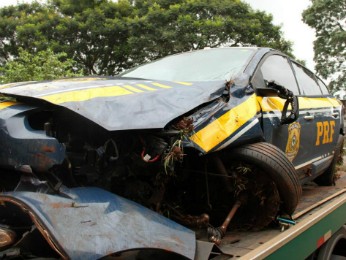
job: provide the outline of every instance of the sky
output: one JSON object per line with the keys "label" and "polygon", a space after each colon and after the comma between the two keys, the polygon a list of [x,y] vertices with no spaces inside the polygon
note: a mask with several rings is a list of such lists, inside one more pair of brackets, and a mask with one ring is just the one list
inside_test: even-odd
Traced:
{"label": "sky", "polygon": [[309,7],[312,1],[308,0],[242,0],[249,4],[254,9],[264,11],[273,15],[273,22],[276,26],[281,24],[285,39],[290,40],[293,44],[293,52],[297,59],[304,60],[306,61],[306,66],[310,69],[314,71],[315,64],[313,60],[314,53],[313,50],[313,42],[315,39],[315,31],[302,21],[302,12]]}
{"label": "sky", "polygon": [[[249,4],[254,9],[264,11],[273,15],[273,22],[276,26],[281,24],[285,39],[290,40],[293,44],[293,53],[296,57],[298,59],[306,61],[306,65],[310,70],[314,71],[315,64],[313,61],[313,42],[315,38],[314,30],[304,23],[303,23],[301,14],[310,4],[310,0],[242,0]],[[30,2],[33,0],[0,0],[0,7],[8,5],[15,5],[19,2]]]}

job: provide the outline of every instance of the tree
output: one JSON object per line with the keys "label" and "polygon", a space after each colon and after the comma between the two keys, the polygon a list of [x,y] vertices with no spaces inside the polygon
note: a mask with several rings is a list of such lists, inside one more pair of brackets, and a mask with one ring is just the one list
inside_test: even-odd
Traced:
{"label": "tree", "polygon": [[303,21],[316,30],[316,39],[314,42],[314,59],[316,63],[316,70],[323,78],[327,79],[327,78],[331,79],[329,86],[332,91],[335,91],[339,89],[346,89],[346,10],[346,4],[345,0],[311,0],[311,6],[303,12]]}
{"label": "tree", "polygon": [[80,72],[74,70],[75,61],[66,58],[67,55],[64,53],[60,53],[54,54],[50,49],[43,51],[41,51],[36,54],[31,54],[21,48],[19,50],[19,56],[14,60],[7,62],[5,66],[0,70],[0,83],[16,82],[25,81],[31,81],[50,80],[64,77],[81,76]]}
{"label": "tree", "polygon": [[56,13],[60,13],[59,23],[56,27],[56,37],[50,41],[52,48],[56,51],[61,51],[65,52],[72,58],[77,61],[78,65],[83,69],[85,74],[115,75],[124,69],[128,68],[129,55],[131,51],[128,46],[129,30],[127,24],[128,19],[131,19],[133,8],[128,0],[120,0],[115,2],[104,0],[82,0],[77,2],[70,0],[51,0],[49,7],[52,9],[57,9]]}
{"label": "tree", "polygon": [[114,75],[129,67],[167,55],[206,47],[227,46],[267,46],[280,50],[291,55],[291,43],[283,38],[280,27],[272,25],[272,17],[262,12],[252,10],[249,5],[238,0],[120,0],[116,1],[106,0],[48,0],[46,4],[34,3],[15,6],[0,9],[0,41],[5,47],[0,54],[0,62],[4,64],[12,57],[17,57],[20,46],[30,53],[50,49],[56,53],[64,52],[70,58],[76,61],[76,66],[86,74]]}
{"label": "tree", "polygon": [[[29,36],[31,33],[35,34],[35,31],[29,30],[30,25],[26,28],[21,27],[26,23],[28,17],[29,17],[35,13],[43,13],[43,7],[37,3],[31,4],[21,4],[21,5],[5,7],[0,9],[0,66],[2,66],[13,58],[18,56],[18,51],[20,47],[28,49],[31,45],[30,39],[33,39]],[[21,37],[21,31],[25,32],[24,33],[23,37]],[[27,34],[26,33],[24,29],[28,29]]]}
{"label": "tree", "polygon": [[165,55],[207,47],[230,46],[266,46],[281,50],[291,55],[291,43],[284,39],[279,26],[272,25],[272,16],[260,11],[253,11],[247,3],[236,0],[132,0],[135,7],[136,16],[130,21],[131,34],[129,41],[131,48],[136,54],[134,58],[134,63],[140,63],[144,61],[160,58]]}
{"label": "tree", "polygon": [[132,8],[128,0],[119,0],[118,2],[106,1],[81,1],[83,5],[76,4],[76,1],[64,0],[53,0],[46,4],[35,3],[29,4],[22,4],[15,6],[7,7],[0,9],[0,44],[2,43],[6,46],[6,50],[2,54],[0,51],[0,62],[5,63],[9,57],[16,57],[20,47],[31,53],[44,50],[48,48],[57,53],[62,52],[66,53],[68,57],[73,59],[77,62],[76,66],[83,71],[85,75],[95,74],[112,75],[126,68],[129,59],[128,54],[131,50],[128,47],[127,40],[129,31],[126,25],[126,21],[131,16]]}

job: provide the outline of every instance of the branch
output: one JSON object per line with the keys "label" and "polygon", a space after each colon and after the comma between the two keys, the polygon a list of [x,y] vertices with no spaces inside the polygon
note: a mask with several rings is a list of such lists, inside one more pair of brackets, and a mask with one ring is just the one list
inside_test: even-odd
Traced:
{"label": "branch", "polygon": [[340,23],[341,22],[337,22],[337,24],[342,31],[344,32],[345,30],[344,29]]}

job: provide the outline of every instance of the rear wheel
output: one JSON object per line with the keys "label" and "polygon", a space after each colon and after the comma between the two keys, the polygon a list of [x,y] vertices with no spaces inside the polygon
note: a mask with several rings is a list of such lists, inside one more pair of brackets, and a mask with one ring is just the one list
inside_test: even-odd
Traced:
{"label": "rear wheel", "polygon": [[334,156],[331,164],[327,169],[326,171],[316,178],[314,180],[315,183],[321,186],[330,186],[335,185],[335,174],[337,169],[337,165],[340,161],[341,160],[342,161],[343,140],[343,136],[339,136],[338,142],[336,147],[334,151]]}
{"label": "rear wheel", "polygon": [[338,230],[321,248],[319,251],[317,260],[332,259],[346,259],[346,229],[344,225],[343,227]]}

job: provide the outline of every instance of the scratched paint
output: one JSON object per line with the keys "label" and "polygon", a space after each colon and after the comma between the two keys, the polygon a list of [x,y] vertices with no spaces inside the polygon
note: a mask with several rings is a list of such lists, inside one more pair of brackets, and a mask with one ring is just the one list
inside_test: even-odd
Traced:
{"label": "scratched paint", "polygon": [[60,252],[64,252],[65,256],[71,259],[79,259],[88,260],[97,259],[110,254],[127,250],[142,248],[150,248],[167,250],[194,260],[196,241],[194,232],[140,205],[98,188],[75,188],[64,190],[64,196],[42,194],[31,192],[11,192],[0,195],[0,202],[13,203],[19,205],[29,212],[34,221],[42,223],[48,236],[57,246]]}

